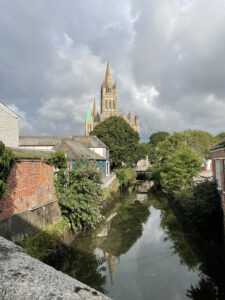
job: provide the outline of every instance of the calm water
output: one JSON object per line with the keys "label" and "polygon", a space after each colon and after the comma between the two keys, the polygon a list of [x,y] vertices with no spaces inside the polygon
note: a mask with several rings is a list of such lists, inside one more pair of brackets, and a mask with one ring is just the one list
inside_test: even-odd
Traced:
{"label": "calm water", "polygon": [[149,187],[147,183],[135,187],[135,191],[131,191],[112,203],[111,207],[105,215],[105,221],[97,226],[96,229],[82,235],[74,242],[66,255],[57,262],[57,268],[117,300],[148,299],[152,300],[209,299],[225,299],[224,293],[225,277],[223,238],[219,237],[215,234],[195,235],[184,229],[173,213],[166,200],[146,192]]}

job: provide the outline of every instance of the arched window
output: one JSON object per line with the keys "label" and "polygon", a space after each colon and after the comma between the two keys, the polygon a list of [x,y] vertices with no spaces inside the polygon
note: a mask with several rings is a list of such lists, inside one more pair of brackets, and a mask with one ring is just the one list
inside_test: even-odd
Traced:
{"label": "arched window", "polygon": [[109,100],[109,109],[111,109],[111,100]]}
{"label": "arched window", "polygon": [[113,109],[115,109],[115,100],[113,100]]}
{"label": "arched window", "polygon": [[105,103],[106,109],[108,109],[108,101],[107,99]]}

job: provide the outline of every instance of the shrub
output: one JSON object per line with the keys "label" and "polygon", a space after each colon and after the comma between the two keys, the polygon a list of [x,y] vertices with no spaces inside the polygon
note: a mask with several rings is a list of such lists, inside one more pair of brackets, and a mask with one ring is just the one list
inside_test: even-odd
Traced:
{"label": "shrub", "polygon": [[53,165],[54,167],[59,169],[66,168],[67,164],[67,160],[64,154],[65,153],[59,152],[61,151],[56,151],[55,153],[51,155],[49,159],[48,158],[47,162],[49,165]]}
{"label": "shrub", "polygon": [[11,168],[16,161],[15,155],[14,155],[10,149],[6,148],[4,144],[0,141],[0,201],[3,195],[6,191],[7,178],[8,178],[10,171]]}
{"label": "shrub", "polygon": [[117,170],[116,172],[116,176],[122,185],[123,184],[124,184],[135,180],[136,178],[136,173],[132,168],[128,168],[124,167],[122,168]]}
{"label": "shrub", "polygon": [[82,229],[92,226],[101,219],[100,210],[100,203],[102,199],[102,191],[100,186],[101,182],[101,178],[100,173],[93,164],[84,164],[81,162],[77,163],[75,169],[71,170],[66,170],[62,169],[58,172],[56,182],[56,189],[59,202],[62,212],[63,216],[67,218],[70,222],[73,229],[76,230],[77,228]]}

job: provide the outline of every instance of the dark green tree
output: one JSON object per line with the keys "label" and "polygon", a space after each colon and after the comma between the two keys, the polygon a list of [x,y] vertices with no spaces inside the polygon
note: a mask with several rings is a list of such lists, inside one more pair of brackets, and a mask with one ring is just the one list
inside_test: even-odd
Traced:
{"label": "dark green tree", "polygon": [[225,132],[222,132],[220,133],[215,136],[216,140],[216,142],[220,140],[221,139],[225,138]]}
{"label": "dark green tree", "polygon": [[11,168],[16,161],[16,160],[15,156],[10,149],[6,148],[4,144],[0,141],[0,199],[1,199],[6,190],[7,179],[9,175],[10,171]]}
{"label": "dark green tree", "polygon": [[157,146],[159,142],[161,142],[165,140],[167,136],[171,135],[167,132],[161,131],[154,133],[149,137],[150,142],[153,146]]}
{"label": "dark green tree", "polygon": [[55,153],[51,155],[51,156],[47,161],[47,162],[49,165],[53,165],[54,167],[59,169],[66,168],[67,164],[67,160],[64,153],[60,152],[61,151],[56,151]]}
{"label": "dark green tree", "polygon": [[111,117],[102,122],[98,124],[90,134],[95,135],[101,140],[109,147],[110,151],[110,156],[111,160],[114,164],[123,162],[129,165],[131,165],[146,156],[146,149],[145,145],[139,143],[139,136],[137,132],[123,119],[115,116],[116,117]]}

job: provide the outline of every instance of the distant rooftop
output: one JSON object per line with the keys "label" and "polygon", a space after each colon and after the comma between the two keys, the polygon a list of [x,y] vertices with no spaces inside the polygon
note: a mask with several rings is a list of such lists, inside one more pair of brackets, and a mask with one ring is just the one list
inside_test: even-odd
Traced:
{"label": "distant rooftop", "polygon": [[221,148],[225,148],[225,138],[222,139],[212,146],[211,145],[210,150],[216,150]]}

